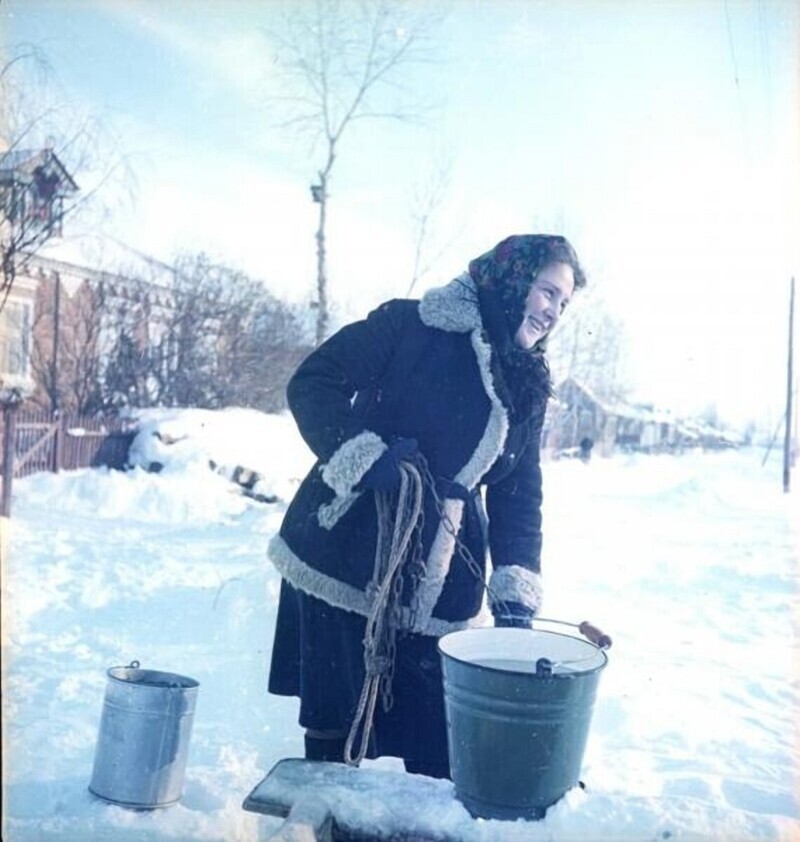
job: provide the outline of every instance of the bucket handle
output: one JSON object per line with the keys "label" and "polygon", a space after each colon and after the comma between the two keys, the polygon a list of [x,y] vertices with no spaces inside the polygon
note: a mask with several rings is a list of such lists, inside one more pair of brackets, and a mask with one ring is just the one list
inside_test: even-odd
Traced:
{"label": "bucket handle", "polygon": [[613,642],[610,636],[605,633],[596,626],[588,621],[582,621],[578,626],[579,631],[591,642],[603,650],[611,648]]}
{"label": "bucket handle", "polygon": [[134,659],[127,664],[119,664],[110,668],[113,669],[118,669],[136,670],[140,669],[141,665],[139,661]]}
{"label": "bucket handle", "polygon": [[605,650],[611,648],[613,642],[611,637],[589,621],[584,621],[577,623],[554,619],[534,617],[532,623],[550,623],[568,626],[575,629],[588,640],[600,649]]}

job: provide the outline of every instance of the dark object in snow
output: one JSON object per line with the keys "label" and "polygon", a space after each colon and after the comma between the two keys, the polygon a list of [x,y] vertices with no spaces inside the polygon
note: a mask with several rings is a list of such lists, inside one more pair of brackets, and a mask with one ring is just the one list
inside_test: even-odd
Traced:
{"label": "dark object in snow", "polygon": [[247,490],[251,490],[262,477],[255,471],[238,464],[233,470],[230,479]]}
{"label": "dark object in snow", "polygon": [[278,495],[264,494],[254,490],[257,485],[263,478],[261,474],[253,470],[241,465],[237,465],[232,469],[225,466],[218,467],[218,472],[240,486],[244,495],[258,502],[271,504],[279,501]]}
{"label": "dark object in snow", "polygon": [[248,497],[258,502],[268,504],[273,504],[279,501],[280,498],[276,495],[265,495],[263,494],[250,492],[246,490],[243,493]]}
{"label": "dark object in snow", "polygon": [[173,436],[161,430],[157,430],[152,433],[158,440],[167,445],[171,445],[185,440],[189,438],[188,434],[177,436]]}
{"label": "dark object in snow", "polygon": [[[452,784],[424,776],[386,770],[357,768],[338,763],[289,758],[279,761],[245,799],[243,808],[251,812],[286,818],[282,826],[270,839],[275,842],[304,839],[328,842],[335,840],[351,840],[357,842],[458,842],[457,838],[434,827],[437,810],[421,811],[409,811],[409,804],[419,805],[440,803]],[[375,827],[380,815],[385,815],[386,829]],[[368,804],[368,816],[355,804]],[[353,799],[342,799],[342,790],[353,794]]]}

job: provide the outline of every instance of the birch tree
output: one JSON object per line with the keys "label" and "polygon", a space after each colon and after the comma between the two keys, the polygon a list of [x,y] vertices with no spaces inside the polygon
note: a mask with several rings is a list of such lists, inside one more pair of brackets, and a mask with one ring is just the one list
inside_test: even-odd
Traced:
{"label": "birch tree", "polygon": [[330,183],[344,137],[358,121],[377,118],[408,119],[422,112],[421,103],[401,84],[405,73],[414,65],[429,59],[429,35],[438,19],[420,5],[396,0],[310,0],[306,3],[293,4],[280,32],[269,32],[286,95],[272,99],[288,110],[283,125],[311,137],[319,163],[311,191],[312,199],[319,207],[316,237],[317,272],[316,285],[317,299],[316,340],[317,346],[327,337],[330,321],[330,306],[327,249],[327,227],[329,216]]}

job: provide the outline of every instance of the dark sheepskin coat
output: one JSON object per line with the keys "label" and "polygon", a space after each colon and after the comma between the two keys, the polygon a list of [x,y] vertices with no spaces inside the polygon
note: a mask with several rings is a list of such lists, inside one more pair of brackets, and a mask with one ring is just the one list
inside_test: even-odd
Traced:
{"label": "dark sheepskin coat", "polygon": [[[289,584],[333,606],[365,616],[369,613],[376,538],[376,510],[373,494],[356,491],[359,481],[395,438],[415,438],[442,495],[446,496],[443,519],[430,492],[425,494],[423,544],[427,574],[418,592],[413,632],[436,636],[470,625],[480,611],[484,587],[456,550],[453,528],[481,569],[485,570],[487,543],[493,569],[489,584],[494,598],[523,604],[536,612],[540,602],[541,498],[539,447],[544,405],[533,416],[513,425],[494,385],[491,361],[492,350],[483,331],[474,283],[466,274],[442,288],[431,290],[421,301],[395,300],[380,306],[365,319],[341,329],[302,364],[288,386],[289,403],[303,437],[318,459],[289,506],[280,531],[269,546],[269,556]],[[486,512],[479,491],[480,485],[486,485]]]}

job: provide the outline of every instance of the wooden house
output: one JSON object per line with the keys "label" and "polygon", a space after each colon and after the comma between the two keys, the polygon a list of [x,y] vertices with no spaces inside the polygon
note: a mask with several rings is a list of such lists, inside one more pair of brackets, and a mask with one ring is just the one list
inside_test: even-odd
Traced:
{"label": "wooden house", "polygon": [[572,378],[568,378],[557,386],[555,397],[549,408],[543,437],[543,447],[554,456],[576,453],[581,447],[581,442],[590,441],[595,453],[609,455],[616,450],[651,452],[673,451],[689,443],[689,439],[676,420],[668,414],[643,405],[631,405],[600,399],[591,389]]}

